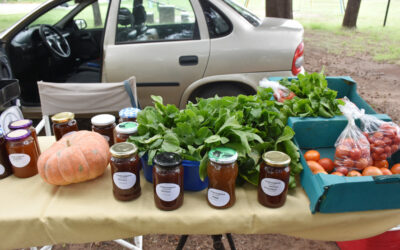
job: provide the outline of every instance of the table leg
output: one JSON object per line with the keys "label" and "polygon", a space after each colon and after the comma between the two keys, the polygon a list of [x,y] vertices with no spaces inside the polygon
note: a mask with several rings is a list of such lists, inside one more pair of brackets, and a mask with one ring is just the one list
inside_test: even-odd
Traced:
{"label": "table leg", "polygon": [[231,250],[236,250],[234,240],[233,242],[233,238],[231,234],[229,233],[226,234]]}
{"label": "table leg", "polygon": [[188,236],[189,235],[181,235],[181,237],[176,248],[176,250],[182,250],[187,240]]}
{"label": "table leg", "polygon": [[222,242],[222,235],[212,235],[213,242],[213,246],[215,250],[225,250],[224,246]]}

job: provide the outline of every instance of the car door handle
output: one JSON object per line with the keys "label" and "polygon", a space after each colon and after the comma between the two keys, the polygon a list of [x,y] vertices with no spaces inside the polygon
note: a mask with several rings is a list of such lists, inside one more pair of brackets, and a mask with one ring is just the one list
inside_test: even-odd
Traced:
{"label": "car door handle", "polygon": [[198,57],[196,56],[181,56],[180,58],[179,56],[179,61],[180,65],[185,66],[197,65],[198,63]]}

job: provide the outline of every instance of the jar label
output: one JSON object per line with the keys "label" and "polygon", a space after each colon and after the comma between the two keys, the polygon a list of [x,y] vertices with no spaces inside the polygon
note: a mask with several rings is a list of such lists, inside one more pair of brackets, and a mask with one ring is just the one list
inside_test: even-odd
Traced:
{"label": "jar label", "polygon": [[180,186],[174,183],[161,183],[156,185],[156,193],[159,198],[164,201],[169,202],[174,200],[179,196],[180,192]]}
{"label": "jar label", "polygon": [[10,154],[9,157],[10,161],[13,166],[18,168],[22,168],[28,165],[30,162],[31,157],[30,156],[26,154],[17,153],[15,154]]}
{"label": "jar label", "polygon": [[5,168],[1,163],[0,165],[0,175],[3,175],[5,172]]}
{"label": "jar label", "polygon": [[221,207],[227,205],[230,199],[230,197],[229,193],[225,192],[225,191],[212,188],[209,188],[208,193],[208,199],[211,204],[217,207]]}
{"label": "jar label", "polygon": [[278,179],[270,178],[263,178],[261,182],[261,187],[264,193],[271,196],[275,196],[279,195],[284,191],[285,187],[285,183],[282,181]]}
{"label": "jar label", "polygon": [[106,140],[108,143],[110,141],[110,137],[105,135],[102,135]]}
{"label": "jar label", "polygon": [[136,175],[130,172],[117,172],[113,174],[113,180],[116,186],[121,189],[129,189],[133,187],[135,185],[136,181]]}

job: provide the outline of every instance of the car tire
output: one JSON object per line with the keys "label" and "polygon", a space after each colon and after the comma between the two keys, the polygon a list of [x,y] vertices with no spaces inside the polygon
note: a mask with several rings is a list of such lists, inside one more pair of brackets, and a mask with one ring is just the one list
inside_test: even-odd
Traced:
{"label": "car tire", "polygon": [[196,97],[205,98],[209,98],[213,97],[217,94],[219,97],[228,96],[236,96],[240,94],[250,95],[251,94],[255,94],[256,92],[255,90],[248,86],[239,84],[237,83],[213,83],[212,85],[210,84],[203,86],[196,90],[192,93],[189,99],[190,102],[196,103]]}

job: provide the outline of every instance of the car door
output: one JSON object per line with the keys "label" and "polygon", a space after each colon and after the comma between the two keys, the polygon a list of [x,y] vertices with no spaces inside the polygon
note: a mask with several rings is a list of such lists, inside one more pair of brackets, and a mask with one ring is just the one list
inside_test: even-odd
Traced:
{"label": "car door", "polygon": [[142,0],[112,1],[105,33],[103,70],[102,81],[107,82],[121,81],[135,75],[137,81],[139,100],[142,106],[153,104],[149,95],[160,95],[164,97],[164,102],[178,105],[182,94],[189,84],[203,77],[208,59],[210,46],[207,28],[202,10],[197,0],[183,0],[170,5],[164,0],[160,1],[156,4],[152,1],[144,1],[143,5],[145,12],[145,22],[134,23],[140,18],[133,14]]}

